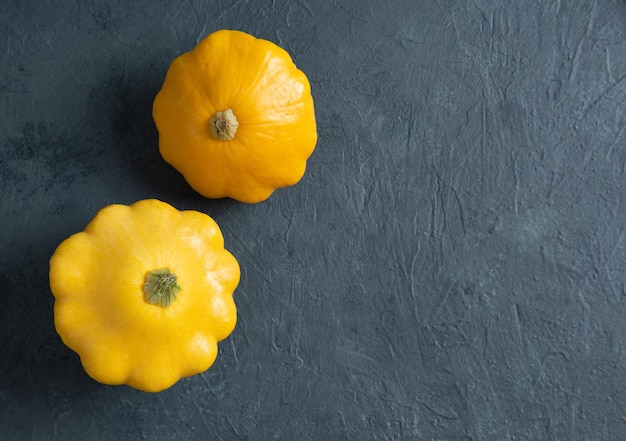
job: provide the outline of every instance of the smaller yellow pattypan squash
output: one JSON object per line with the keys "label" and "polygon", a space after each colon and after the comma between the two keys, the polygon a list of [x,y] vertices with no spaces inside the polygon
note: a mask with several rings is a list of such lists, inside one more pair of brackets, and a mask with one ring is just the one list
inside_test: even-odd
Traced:
{"label": "smaller yellow pattypan squash", "polygon": [[307,160],[314,150],[317,140],[316,120],[310,84],[305,74],[297,68],[287,52],[272,42],[254,37],[241,31],[221,30],[209,35],[190,51],[179,56],[171,63],[162,86],[153,103],[153,116],[159,135],[159,147],[162,157],[183,175],[192,188],[208,198],[230,197],[242,202],[255,203],[267,199],[275,189],[296,184],[304,176]]}
{"label": "smaller yellow pattypan squash", "polygon": [[54,320],[57,331],[65,344],[79,354],[83,367],[92,378],[104,384],[126,384],[143,391],[158,392],[171,386],[181,378],[203,372],[212,365],[217,355],[217,343],[227,337],[234,329],[237,315],[233,295],[240,279],[240,268],[234,256],[224,248],[224,239],[216,222],[208,215],[191,210],[180,211],[161,201],[151,199],[137,202],[129,206],[114,204],[101,209],[84,230],[71,236],[59,245],[50,261],[50,286],[55,297]]}

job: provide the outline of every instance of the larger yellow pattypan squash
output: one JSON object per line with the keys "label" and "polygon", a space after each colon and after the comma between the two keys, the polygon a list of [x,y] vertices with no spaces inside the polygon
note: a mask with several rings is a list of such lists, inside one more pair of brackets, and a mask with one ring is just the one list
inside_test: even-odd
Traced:
{"label": "larger yellow pattypan squash", "polygon": [[181,173],[195,190],[209,198],[229,197],[243,202],[254,203],[267,199],[275,189],[292,185],[298,182],[305,172],[306,162],[316,146],[317,135],[313,101],[309,82],[305,74],[295,66],[287,52],[275,44],[239,31],[221,30],[207,36],[192,50],[179,56],[171,63],[164,82],[153,103],[153,117],[159,133],[159,147],[162,157]]}
{"label": "larger yellow pattypan squash", "polygon": [[232,295],[239,282],[240,268],[234,256],[225,249],[223,237],[217,223],[207,215],[194,211],[180,211],[159,200],[143,200],[130,205],[110,205],[100,210],[84,231],[73,235],[61,243],[50,260],[50,286],[55,297],[54,312],[55,327],[65,344],[78,353],[85,370],[93,379],[106,384],[127,384],[142,391],[156,392],[168,388],[181,378],[205,371],[213,364],[217,354],[217,344],[233,331],[236,321],[236,309]]}

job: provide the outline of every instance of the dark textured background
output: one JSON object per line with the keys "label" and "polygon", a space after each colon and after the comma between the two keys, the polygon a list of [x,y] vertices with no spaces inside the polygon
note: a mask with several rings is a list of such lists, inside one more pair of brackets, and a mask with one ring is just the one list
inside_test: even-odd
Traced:
{"label": "dark textured background", "polygon": [[[516,440],[626,440],[626,2],[622,0],[572,1],[316,1],[74,1],[4,0],[0,8],[0,248],[0,438],[10,440],[434,440],[443,441]],[[240,260],[243,278],[235,295],[240,321],[211,369],[156,395],[97,384],[84,374],[76,355],[63,345],[54,331],[47,259],[64,238],[82,229],[101,206],[153,197],[212,215],[222,227],[228,247]],[[282,45],[311,79],[320,137],[304,180],[257,205],[201,198],[160,158],[150,107],[171,60],[220,27],[240,29]]]}

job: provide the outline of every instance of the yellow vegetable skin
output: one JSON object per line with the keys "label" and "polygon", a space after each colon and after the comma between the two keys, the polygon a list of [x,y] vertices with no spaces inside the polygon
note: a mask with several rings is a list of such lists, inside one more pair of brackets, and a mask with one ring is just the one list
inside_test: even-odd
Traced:
{"label": "yellow vegetable skin", "polygon": [[217,344],[232,332],[236,323],[236,308],[232,295],[240,280],[240,268],[234,256],[225,249],[222,233],[214,220],[205,214],[194,211],[180,211],[161,201],[152,199],[137,202],[129,206],[113,204],[100,210],[84,231],[73,235],[61,243],[50,260],[50,286],[55,297],[54,312],[55,326],[64,343],[79,354],[83,367],[92,378],[104,384],[126,384],[143,391],[158,392],[171,386],[181,378],[203,372],[212,365],[217,355]]}
{"label": "yellow vegetable skin", "polygon": [[267,199],[275,189],[296,184],[305,173],[306,162],[314,150],[317,140],[316,123],[310,85],[306,75],[296,67],[287,52],[275,44],[239,31],[221,30],[207,36],[192,50],[177,57],[170,66],[163,85],[153,102],[153,117],[159,133],[159,146],[162,157],[182,174],[191,186],[202,195],[211,198],[229,197],[243,202],[254,203]]}

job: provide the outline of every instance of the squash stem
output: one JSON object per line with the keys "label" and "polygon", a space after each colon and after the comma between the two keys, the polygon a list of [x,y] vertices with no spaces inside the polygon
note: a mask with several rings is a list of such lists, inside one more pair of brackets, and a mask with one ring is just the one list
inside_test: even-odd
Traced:
{"label": "squash stem", "polygon": [[145,295],[145,299],[148,303],[167,308],[175,300],[177,295],[181,288],[177,283],[177,276],[171,272],[169,268],[162,268],[147,272],[143,289]]}
{"label": "squash stem", "polygon": [[220,111],[209,119],[211,133],[216,140],[227,141],[234,139],[236,133],[239,126],[239,122],[230,108],[222,112]]}

